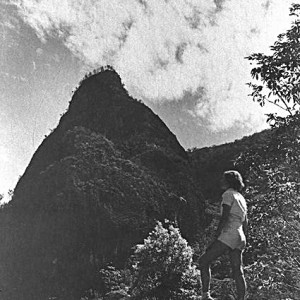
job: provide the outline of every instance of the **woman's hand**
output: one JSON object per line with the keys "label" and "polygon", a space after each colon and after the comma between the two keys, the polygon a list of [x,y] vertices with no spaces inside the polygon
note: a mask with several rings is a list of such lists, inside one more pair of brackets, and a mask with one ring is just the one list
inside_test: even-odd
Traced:
{"label": "woman's hand", "polygon": [[219,223],[218,226],[217,230],[215,234],[216,240],[219,237],[225,225],[228,221],[231,208],[231,206],[224,204],[222,206],[222,215]]}

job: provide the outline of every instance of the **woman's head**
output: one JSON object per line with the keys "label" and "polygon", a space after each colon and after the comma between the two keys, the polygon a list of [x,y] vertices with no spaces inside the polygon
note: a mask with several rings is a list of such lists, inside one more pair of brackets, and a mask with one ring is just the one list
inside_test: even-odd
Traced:
{"label": "woman's head", "polygon": [[226,188],[232,188],[236,190],[237,191],[241,191],[244,187],[245,186],[241,175],[238,171],[232,170],[228,170],[223,173],[223,186],[226,186]]}

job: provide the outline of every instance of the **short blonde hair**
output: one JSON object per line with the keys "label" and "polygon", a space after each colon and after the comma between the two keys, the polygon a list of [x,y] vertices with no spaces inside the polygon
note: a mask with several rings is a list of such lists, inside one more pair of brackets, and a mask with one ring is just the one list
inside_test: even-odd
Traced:
{"label": "short blonde hair", "polygon": [[236,191],[240,191],[245,187],[242,176],[241,175],[238,171],[234,170],[228,170],[223,173],[223,176],[226,182],[227,184],[228,182],[229,187],[235,189]]}

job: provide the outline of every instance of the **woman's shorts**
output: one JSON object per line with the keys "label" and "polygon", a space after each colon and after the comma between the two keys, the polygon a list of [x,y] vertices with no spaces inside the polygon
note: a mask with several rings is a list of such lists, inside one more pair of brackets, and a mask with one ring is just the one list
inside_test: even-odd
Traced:
{"label": "woman's shorts", "polygon": [[222,232],[218,238],[218,240],[230,247],[232,249],[237,249],[242,250],[245,248],[246,244],[246,239],[244,234],[243,231],[237,230],[228,230],[226,231],[222,231]]}

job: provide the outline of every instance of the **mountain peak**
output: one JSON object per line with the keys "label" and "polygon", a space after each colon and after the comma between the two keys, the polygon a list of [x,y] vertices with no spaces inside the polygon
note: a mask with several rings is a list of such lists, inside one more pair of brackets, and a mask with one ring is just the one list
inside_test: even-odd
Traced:
{"label": "mountain peak", "polygon": [[[156,115],[145,105],[142,102],[130,97],[124,86],[118,73],[110,67],[106,69],[101,69],[99,73],[91,74],[82,81],[79,87],[74,94],[68,112],[61,120],[60,124],[67,127],[82,126],[102,134],[120,146],[125,143],[130,147],[128,144],[131,140],[132,144],[144,143],[144,146],[151,144],[164,149],[170,149],[182,158],[187,159],[185,151],[178,141],[176,137],[168,128],[160,118]],[[127,155],[135,155],[140,154],[135,152]],[[142,151],[146,150],[143,147]]]}
{"label": "mountain peak", "polygon": [[80,83],[79,88],[95,88],[97,85],[99,89],[103,89],[107,90],[116,91],[116,90],[120,91],[121,87],[127,94],[127,92],[125,89],[120,76],[114,68],[110,66],[105,66],[107,67],[101,67],[100,69],[96,69],[92,72],[87,73],[83,79]]}
{"label": "mountain peak", "polygon": [[[11,224],[0,227],[10,229],[3,233],[11,241],[1,248],[0,262],[4,268],[1,274],[5,274],[7,292],[2,293],[3,299],[34,299],[48,299],[53,297],[63,299],[79,299],[83,291],[97,276],[97,270],[112,260],[122,264],[136,243],[141,242],[154,226],[156,220],[167,219],[178,222],[182,233],[190,240],[195,239],[203,223],[204,210],[199,189],[194,183],[185,151],[163,121],[145,105],[129,96],[123,86],[119,75],[113,69],[102,69],[98,74],[90,74],[83,80],[73,96],[67,111],[62,117],[57,127],[42,143],[34,154],[28,167],[16,186],[12,200],[7,209],[2,210],[1,222]],[[16,248],[16,252],[9,251]]]}

